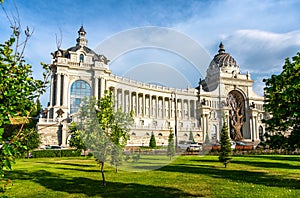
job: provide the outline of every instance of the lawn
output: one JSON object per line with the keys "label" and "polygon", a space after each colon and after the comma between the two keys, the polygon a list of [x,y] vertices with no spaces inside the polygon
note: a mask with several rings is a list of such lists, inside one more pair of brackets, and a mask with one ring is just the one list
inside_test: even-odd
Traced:
{"label": "lawn", "polygon": [[[164,156],[152,158],[151,156],[142,156],[138,162],[129,162],[124,164],[119,173],[115,173],[115,168],[107,165],[105,174],[107,182],[107,187],[101,187],[101,176],[98,166],[92,158],[52,158],[26,159],[18,160],[12,171],[6,172],[6,177],[13,179],[12,189],[8,190],[6,195],[18,197],[62,197],[66,198],[81,197],[149,197],[153,198],[158,197],[273,197],[300,197],[300,156],[268,155],[270,156],[235,156],[226,169],[218,161],[218,156],[179,156],[168,164],[164,164],[168,158]],[[138,170],[140,172],[132,172]]]}

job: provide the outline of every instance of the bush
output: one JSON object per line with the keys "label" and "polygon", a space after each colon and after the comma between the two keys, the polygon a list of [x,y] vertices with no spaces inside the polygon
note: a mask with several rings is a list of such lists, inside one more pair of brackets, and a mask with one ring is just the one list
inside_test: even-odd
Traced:
{"label": "bush", "polygon": [[81,156],[81,150],[68,149],[56,150],[49,149],[47,150],[36,150],[32,152],[32,157],[36,158],[51,157],[76,157]]}
{"label": "bush", "polygon": [[152,132],[150,140],[149,147],[154,148],[156,147],[156,142],[155,137],[153,132]]}

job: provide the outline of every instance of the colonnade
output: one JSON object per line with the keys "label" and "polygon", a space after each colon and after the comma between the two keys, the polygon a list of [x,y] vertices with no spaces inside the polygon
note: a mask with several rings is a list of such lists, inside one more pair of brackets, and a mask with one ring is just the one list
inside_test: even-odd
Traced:
{"label": "colonnade", "polygon": [[[158,119],[167,119],[175,117],[175,99],[170,96],[161,96],[153,94],[149,94],[118,88],[110,87],[110,89],[113,93],[115,100],[115,106],[116,110],[121,109],[125,112],[133,111],[136,117],[142,117]],[[183,120],[196,119],[197,103],[196,97],[193,101],[189,99],[176,98],[177,110],[177,118]]]}

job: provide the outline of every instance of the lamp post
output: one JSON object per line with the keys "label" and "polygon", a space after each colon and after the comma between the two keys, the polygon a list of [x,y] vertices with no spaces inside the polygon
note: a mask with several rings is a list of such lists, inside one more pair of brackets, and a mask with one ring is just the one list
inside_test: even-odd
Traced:
{"label": "lamp post", "polygon": [[177,99],[176,94],[177,93],[173,92],[171,94],[172,101],[174,97],[175,109],[175,115],[174,113],[175,119],[175,149],[177,153],[178,147],[178,139],[177,124]]}

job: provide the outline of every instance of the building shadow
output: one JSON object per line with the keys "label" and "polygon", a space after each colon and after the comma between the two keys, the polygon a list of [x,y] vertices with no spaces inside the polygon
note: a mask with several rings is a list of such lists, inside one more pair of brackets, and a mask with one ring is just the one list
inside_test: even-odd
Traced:
{"label": "building shadow", "polygon": [[[106,197],[104,198],[113,197],[173,197],[201,197],[205,195],[198,194],[196,195],[190,194],[178,189],[169,187],[163,187],[157,186],[132,183],[113,182],[107,181],[107,186],[105,187],[102,186],[102,179],[99,173],[99,179],[94,179],[82,177],[68,177],[63,174],[59,174],[51,172],[45,170],[33,172],[21,171],[11,171],[6,173],[6,177],[7,177],[13,180],[29,180],[38,184],[48,189],[55,191],[65,192],[71,195],[82,194],[89,197],[93,196]],[[43,196],[41,191],[39,196]],[[35,197],[32,194],[31,197]]]}
{"label": "building shadow", "polygon": [[[255,171],[255,172],[244,170],[234,170],[216,167],[203,165],[196,166],[194,165],[189,166],[179,165],[171,165],[160,168],[159,171],[175,172],[186,173],[200,174],[209,176],[215,178],[227,179],[234,182],[253,183],[270,187],[280,187],[294,189],[300,189],[300,183],[298,179],[290,178],[284,178],[280,175],[272,175],[262,171]],[[199,162],[200,164],[200,159]]]}

